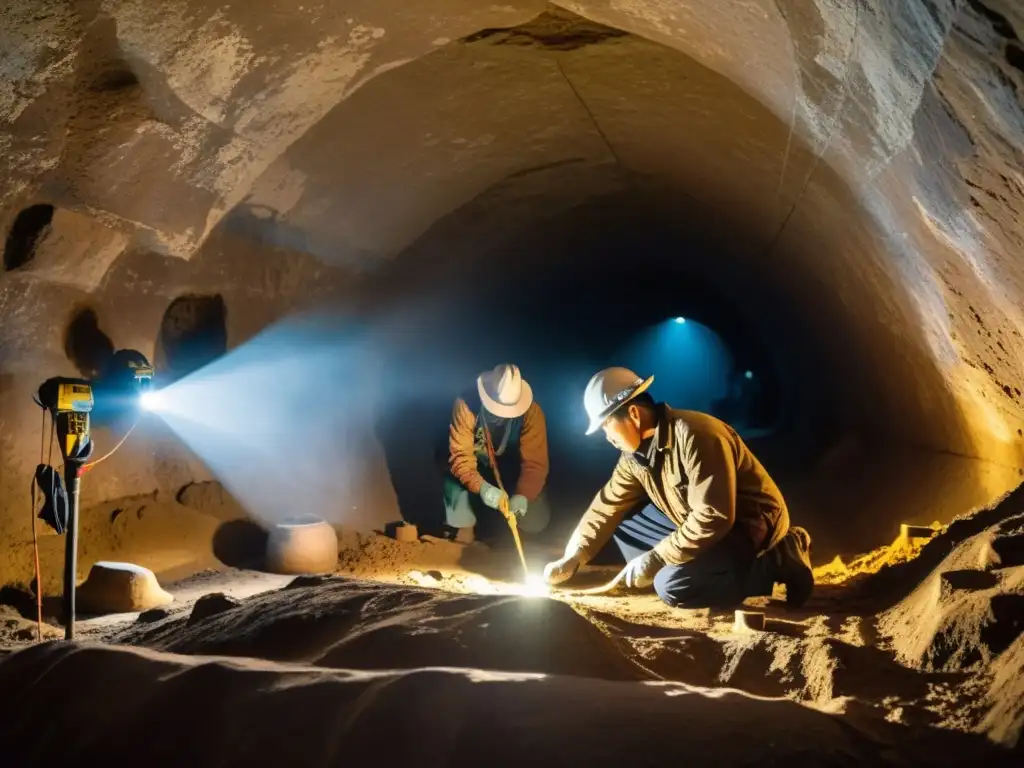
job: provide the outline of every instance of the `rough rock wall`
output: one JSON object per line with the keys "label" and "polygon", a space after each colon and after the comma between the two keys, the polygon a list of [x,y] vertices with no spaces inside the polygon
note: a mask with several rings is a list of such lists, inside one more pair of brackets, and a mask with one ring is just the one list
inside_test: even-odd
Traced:
{"label": "rough rock wall", "polygon": [[[816,274],[796,291],[798,298],[817,290],[833,304],[836,296],[862,327],[849,341],[869,354],[867,379],[883,374],[899,384],[882,393],[861,381],[848,393],[870,392],[859,411],[875,411],[881,428],[909,412],[924,413],[916,425],[899,430],[903,439],[1015,466],[1022,462],[1022,425],[1021,266],[1012,251],[1021,199],[1017,186],[1021,134],[1021,31],[1024,15],[1014,4],[1000,0],[897,2],[887,0],[715,3],[630,1],[566,5],[590,18],[644,35],[682,51],[731,79],[765,104],[810,146],[811,158],[790,157],[794,143],[787,141],[779,181],[780,230],[769,254],[789,277],[809,268]],[[836,169],[844,183],[838,188],[827,167]]]}
{"label": "rough rock wall", "polygon": [[[27,394],[45,376],[70,371],[63,336],[74,305],[89,304],[116,345],[150,350],[165,305],[189,290],[224,295],[232,346],[329,281],[304,251],[337,268],[364,270],[397,256],[447,214],[512,183],[520,193],[494,196],[496,228],[509,236],[597,194],[641,188],[691,202],[722,241],[732,240],[731,259],[707,266],[722,281],[762,285],[762,302],[792,305],[847,405],[851,430],[971,457],[1006,468],[990,492],[1004,491],[1023,463],[1024,269],[1014,247],[1020,241],[1022,12],[1007,0],[710,1],[686,0],[586,0],[554,6],[528,1],[491,6],[460,0],[420,3],[254,2],[222,9],[208,0],[49,2],[11,0],[0,41],[0,231],[21,232],[0,279],[0,411],[2,436],[0,520],[20,510],[37,428]],[[148,466],[140,453],[138,470],[119,466],[89,492],[114,495],[196,473]],[[217,256],[219,235],[237,243]]]}
{"label": "rough rock wall", "polygon": [[[726,281],[751,270],[770,281],[774,299],[800,306],[805,318],[824,321],[819,346],[834,352],[831,373],[841,371],[850,412],[866,434],[881,432],[911,443],[1017,467],[1021,462],[1021,437],[1019,268],[1008,252],[1015,225],[1013,190],[1002,194],[987,180],[972,181],[970,167],[1005,187],[1016,173],[981,170],[1013,166],[1020,103],[1015,94],[1013,23],[980,3],[735,3],[637,2],[570,6],[613,29],[552,12],[513,31],[489,29],[388,74],[340,105],[275,161],[242,203],[274,233],[329,258],[358,260],[397,253],[439,216],[520,175],[557,168],[563,172],[545,203],[554,209],[577,197],[621,187],[622,170],[690,196],[722,229],[741,221],[747,260],[722,267]],[[595,185],[593,168],[614,167],[617,179]],[[971,212],[970,196],[986,198],[988,215]],[[695,60],[735,81],[739,89],[693,65]],[[650,37],[668,48],[617,32],[619,28]],[[992,83],[989,96],[968,83]],[[510,220],[509,230],[529,224]]]}
{"label": "rough rock wall", "polygon": [[[99,285],[90,290],[62,284],[28,270],[6,273],[0,285],[0,361],[0,524],[0,581],[14,579],[26,584],[30,567],[30,479],[40,456],[41,412],[30,400],[38,385],[51,375],[93,376],[115,349],[130,348],[141,351],[158,366],[158,377],[171,373],[165,349],[174,327],[173,305],[200,297],[221,305],[225,343],[231,349],[290,312],[319,300],[330,300],[346,289],[344,277],[307,256],[282,250],[264,251],[219,232],[189,261],[168,258],[148,251],[132,250],[121,255]],[[85,479],[81,500],[84,508],[109,500],[159,492],[172,499],[184,485],[210,477],[208,469],[156,418],[143,419],[124,447]],[[115,447],[129,425],[118,421],[105,426],[97,419],[93,431],[97,458]],[[54,448],[52,465],[60,464],[59,450]]]}
{"label": "rough rock wall", "polygon": [[0,143],[7,165],[3,175],[11,180],[2,199],[4,210],[39,194],[66,207],[88,209],[132,232],[140,244],[164,254],[188,258],[270,162],[365,80],[483,26],[519,23],[541,8],[480,7],[465,0],[420,4],[412,15],[402,3],[313,3],[299,7],[272,0],[225,7],[205,0],[177,0],[157,6],[138,0],[93,0],[79,3],[15,1],[5,11],[3,83],[0,99]]}

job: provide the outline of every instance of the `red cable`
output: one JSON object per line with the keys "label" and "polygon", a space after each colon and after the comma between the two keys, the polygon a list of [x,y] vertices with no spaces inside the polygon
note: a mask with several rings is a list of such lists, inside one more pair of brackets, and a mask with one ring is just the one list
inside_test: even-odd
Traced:
{"label": "red cable", "polygon": [[[36,485],[35,477],[33,476],[31,490],[32,506],[31,510],[35,574],[36,578],[37,613],[37,642],[42,642],[42,586],[40,560],[38,547],[36,503],[35,499]],[[45,408],[42,415],[40,463],[42,463],[44,453],[46,413]]]}

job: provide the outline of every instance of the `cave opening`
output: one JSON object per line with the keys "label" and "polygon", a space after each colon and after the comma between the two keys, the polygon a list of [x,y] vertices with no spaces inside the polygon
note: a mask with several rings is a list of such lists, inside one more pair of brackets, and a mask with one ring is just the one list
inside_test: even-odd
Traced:
{"label": "cave opening", "polygon": [[176,381],[212,362],[227,352],[227,307],[221,294],[207,295],[189,295],[179,296],[169,305],[163,316],[157,342],[156,364],[169,382]]}
{"label": "cave opening", "polygon": [[111,338],[102,330],[96,310],[87,306],[76,310],[66,329],[65,336],[65,353],[68,359],[85,378],[92,379],[99,377],[115,352],[115,348]]}
{"label": "cave opening", "polygon": [[[940,374],[915,341],[899,345],[902,362],[879,365],[878,352],[892,343],[877,311],[851,315],[849,288],[837,303],[823,274],[814,265],[825,242],[818,238],[794,238],[769,255],[742,209],[711,208],[656,181],[612,169],[618,188],[566,202],[559,197],[567,187],[594,185],[594,169],[569,164],[504,181],[435,223],[387,269],[368,278],[364,309],[389,340],[378,431],[402,512],[414,520],[437,515],[448,418],[454,395],[498,362],[516,362],[547,412],[552,469],[549,484],[556,509],[550,536],[566,534],[608,476],[616,454],[599,436],[585,439],[582,393],[589,376],[604,366],[625,364],[641,339],[672,317],[689,318],[717,334],[744,374],[761,370],[770,416],[743,437],[782,489],[794,519],[814,531],[816,558],[867,551],[894,539],[903,523],[925,525],[950,518],[990,498],[993,486],[1013,487],[1018,469],[994,467],[944,447],[965,433],[964,417],[948,393],[928,392]],[[681,408],[667,366],[652,390],[656,397]],[[857,212],[856,201],[832,186],[845,217]],[[738,415],[726,409],[717,414],[737,427]]]}
{"label": "cave opening", "polygon": [[[651,394],[675,407],[709,412],[733,424],[785,490],[800,490],[821,447],[839,440],[844,426],[828,358],[816,354],[818,340],[772,295],[747,294],[742,290],[761,281],[730,266],[736,245],[709,233],[703,210],[652,209],[642,191],[632,189],[574,207],[558,216],[541,218],[505,237],[497,220],[504,214],[479,200],[432,230],[397,260],[395,270],[373,280],[388,298],[372,293],[366,299],[378,327],[389,327],[383,353],[387,358],[378,430],[403,515],[420,524],[440,515],[440,480],[446,458],[447,425],[454,397],[498,362],[518,364],[546,415],[551,467],[547,490],[555,512],[549,534],[552,540],[563,538],[609,475],[617,453],[599,435],[587,437],[582,398],[587,380],[601,368],[620,364],[656,378]],[[773,307],[769,317],[760,313],[763,306]]]}
{"label": "cave opening", "polygon": [[55,210],[51,204],[36,204],[22,210],[14,219],[5,242],[3,261],[5,271],[16,270],[30,263],[35,255],[36,248],[51,224]]}

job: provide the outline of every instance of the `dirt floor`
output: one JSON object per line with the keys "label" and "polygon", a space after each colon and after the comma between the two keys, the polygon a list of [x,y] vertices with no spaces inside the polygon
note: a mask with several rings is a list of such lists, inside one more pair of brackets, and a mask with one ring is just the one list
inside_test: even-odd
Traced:
{"label": "dirt floor", "polygon": [[[223,566],[162,584],[176,599],[168,608],[83,620],[76,644],[34,643],[31,605],[2,608],[0,637],[9,656],[0,664],[0,687],[26,691],[0,707],[0,740],[15,747],[11,764],[78,764],[93,755],[109,759],[147,748],[143,734],[201,732],[197,744],[171,744],[156,763],[323,765],[353,749],[381,749],[369,736],[385,739],[394,764],[506,764],[572,748],[575,762],[653,764],[701,753],[701,764],[1020,764],[1024,721],[1024,489],[927,537],[908,537],[852,562],[832,561],[817,570],[817,593],[803,610],[788,611],[778,595],[744,606],[766,614],[764,631],[737,628],[733,611],[669,609],[653,595],[593,596],[580,591],[614,576],[616,566],[589,568],[565,588],[542,594],[526,586],[512,545],[461,545],[428,537],[406,544],[381,535],[343,535],[337,574],[294,578]],[[23,738],[48,728],[44,709],[61,690],[69,692],[67,717],[84,717],[58,744]],[[286,725],[311,741],[293,738],[286,758],[261,724]],[[556,553],[528,542],[529,570],[535,574]],[[215,712],[220,726],[202,720]],[[44,640],[60,632],[47,625]]]}

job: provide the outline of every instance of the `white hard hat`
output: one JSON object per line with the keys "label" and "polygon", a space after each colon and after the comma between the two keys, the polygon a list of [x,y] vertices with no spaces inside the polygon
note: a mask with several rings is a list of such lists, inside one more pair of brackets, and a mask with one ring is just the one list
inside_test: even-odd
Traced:
{"label": "white hard hat", "polygon": [[500,364],[491,371],[481,374],[477,379],[478,392],[483,405],[488,412],[500,418],[517,418],[526,413],[533,401],[532,388],[522,377],[517,366],[509,364]]}
{"label": "white hard hat", "polygon": [[590,435],[599,430],[607,418],[618,409],[648,389],[654,379],[653,375],[644,379],[631,370],[620,367],[611,367],[603,370],[594,375],[588,384],[584,396],[584,404],[589,420],[589,425],[586,434]]}

